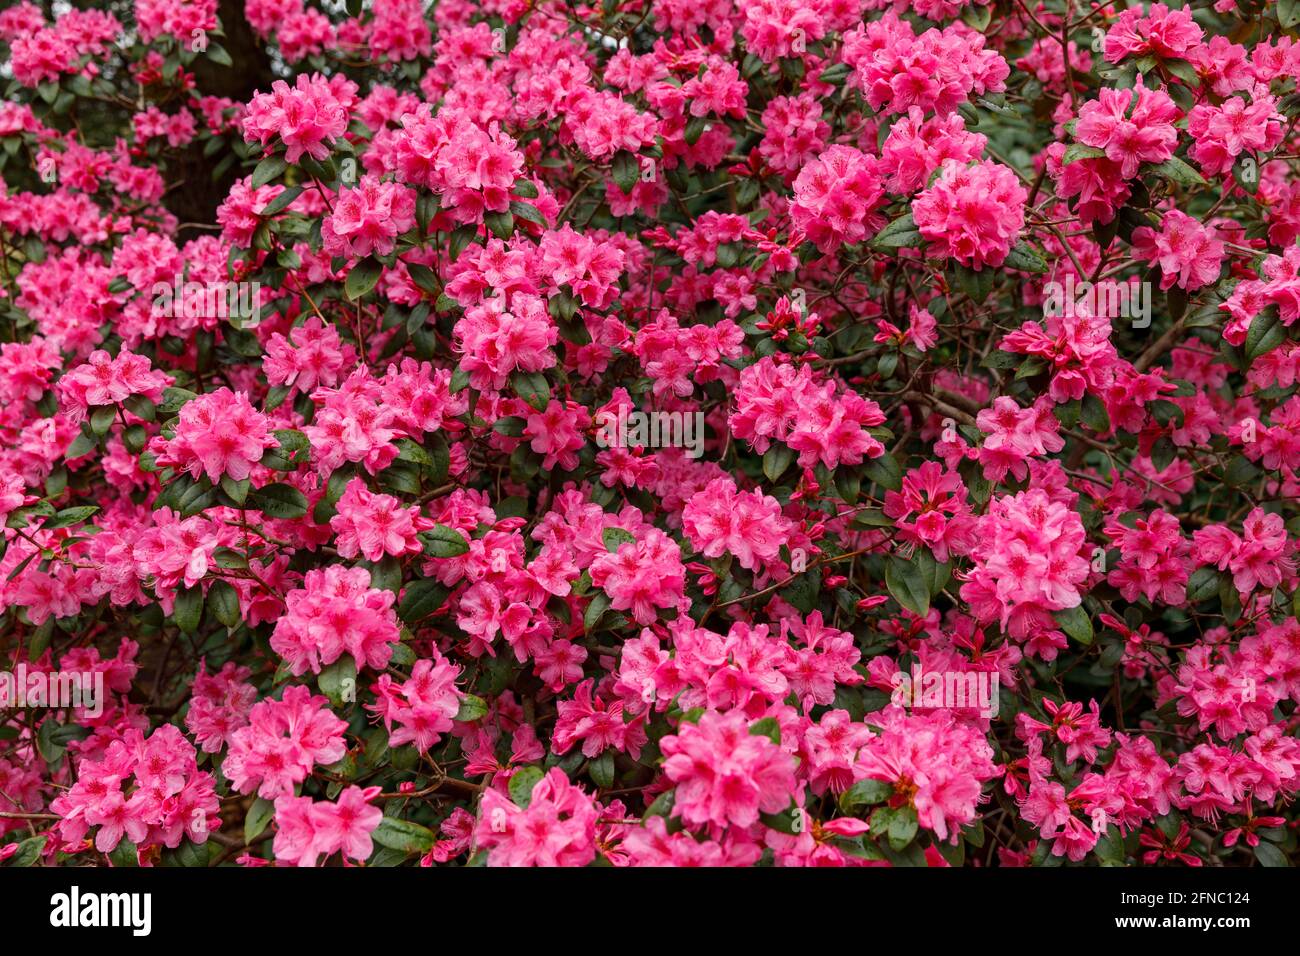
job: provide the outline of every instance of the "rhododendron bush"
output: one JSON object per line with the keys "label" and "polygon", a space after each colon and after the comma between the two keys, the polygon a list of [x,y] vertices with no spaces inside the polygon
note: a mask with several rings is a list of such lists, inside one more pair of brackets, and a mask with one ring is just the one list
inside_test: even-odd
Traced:
{"label": "rhododendron bush", "polygon": [[0,109],[0,859],[9,865],[1284,866],[1295,860],[1300,760],[1300,92],[1300,3],[1255,0],[1106,6],[1075,0],[367,0],[147,0],[39,5],[24,0],[0,11],[6,101]]}

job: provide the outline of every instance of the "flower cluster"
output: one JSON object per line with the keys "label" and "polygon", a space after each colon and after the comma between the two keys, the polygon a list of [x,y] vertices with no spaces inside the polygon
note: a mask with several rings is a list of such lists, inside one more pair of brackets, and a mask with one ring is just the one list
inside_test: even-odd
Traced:
{"label": "flower cluster", "polygon": [[1096,4],[945,0],[628,0],[594,5],[508,1],[137,0],[126,13],[23,1],[0,10],[0,61],[12,79],[0,121],[0,863],[192,866],[1199,866],[1300,865],[1300,136],[1295,3]]}

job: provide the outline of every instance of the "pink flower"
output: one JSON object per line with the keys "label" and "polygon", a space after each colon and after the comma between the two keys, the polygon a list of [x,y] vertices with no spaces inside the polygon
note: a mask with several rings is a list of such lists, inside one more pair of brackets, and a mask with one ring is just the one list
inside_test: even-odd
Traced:
{"label": "pink flower", "polygon": [[257,697],[256,689],[246,681],[252,670],[228,660],[217,674],[208,674],[204,663],[200,663],[200,671],[193,681],[191,702],[185,720],[186,728],[193,734],[205,753],[218,753],[227,743],[235,731],[246,725]]}
{"label": "pink flower", "polygon": [[724,713],[706,711],[695,724],[685,723],[674,733],[661,738],[665,774],[677,787],[672,815],[693,827],[708,825],[718,830],[732,824],[744,828],[757,822],[760,811],[773,814],[789,807],[796,785],[792,758],[763,734],[750,733],[749,720],[737,710]]}
{"label": "pink flower", "polygon": [[292,792],[295,784],[301,783],[317,764],[328,765],[342,758],[346,749],[342,735],[348,724],[329,711],[326,697],[312,695],[306,686],[294,685],[286,688],[281,700],[267,699],[256,704],[250,712],[248,725],[234,732],[230,740],[229,751],[222,770],[241,794],[255,792],[268,800]]}
{"label": "pink flower", "polygon": [[1177,131],[1173,125],[1180,111],[1167,94],[1159,90],[1148,90],[1139,83],[1135,88],[1128,90],[1101,88],[1097,100],[1084,103],[1080,110],[1075,134],[1081,143],[1104,150],[1108,159],[1119,164],[1122,177],[1129,180],[1136,176],[1141,163],[1159,164],[1171,156],[1177,143]]}
{"label": "pink flower", "polygon": [[808,366],[780,365],[770,358],[764,358],[742,370],[736,396],[736,406],[729,416],[729,425],[735,437],[747,439],[758,453],[764,453],[776,439],[801,452],[798,464],[808,468],[819,461],[831,469],[842,462],[851,465],[884,455],[885,447],[866,430],[884,422],[884,416],[876,403],[849,389],[838,394],[834,382],[815,383],[812,370]]}
{"label": "pink flower", "polygon": [[415,191],[393,182],[382,182],[374,175],[365,175],[354,188],[341,190],[330,214],[324,218],[321,230],[325,253],[334,256],[361,258],[372,254],[385,255],[393,250],[398,236],[412,229],[415,224]]}
{"label": "pink flower", "polygon": [[115,359],[103,350],[95,350],[89,357],[88,363],[78,366],[59,379],[58,388],[63,403],[73,424],[81,423],[90,407],[120,404],[133,395],[139,395],[155,403],[161,401],[164,388],[172,384],[174,378],[164,372],[152,370],[149,359],[126,350],[121,351]]}
{"label": "pink flower", "polygon": [[277,622],[270,641],[271,648],[283,657],[295,676],[310,670],[314,673],[335,662],[347,651],[359,666],[368,665],[379,670],[386,667],[392,654],[392,644],[400,639],[394,606],[395,596],[391,591],[370,588],[370,573],[365,569],[331,565],[325,568],[308,571],[303,580],[303,586],[287,593],[285,614]]}
{"label": "pink flower", "polygon": [[596,856],[595,831],[597,811],[590,797],[571,784],[560,768],[553,768],[533,787],[527,807],[522,809],[493,788],[484,792],[474,837],[476,845],[487,852],[489,866],[584,866]]}
{"label": "pink flower", "polygon": [[389,745],[395,747],[412,742],[421,753],[426,753],[450,730],[464,694],[454,685],[461,669],[435,652],[434,658],[422,658],[413,665],[410,678],[399,685],[387,674],[381,675],[375,687],[376,703],[368,706],[382,717],[390,732]]}
{"label": "pink flower", "polygon": [[967,166],[955,160],[944,162],[940,176],[923,190],[912,205],[912,213],[917,228],[930,245],[933,254],[952,259],[974,269],[1001,265],[1020,234],[1024,221],[1024,203],[1028,195],[1012,171],[998,163],[983,161]]}
{"label": "pink flower", "polygon": [[332,141],[342,136],[347,127],[351,93],[347,99],[339,97],[340,90],[319,74],[299,74],[293,87],[282,80],[275,80],[270,93],[258,93],[250,103],[243,121],[243,129],[246,139],[265,145],[273,139],[279,139],[286,147],[285,158],[288,163],[297,163],[304,154],[320,161],[328,157]]}
{"label": "pink flower", "polygon": [[112,852],[124,838],[145,850],[152,846],[178,847],[184,838],[203,845],[211,831],[221,824],[213,774],[197,769],[196,751],[175,726],[164,723],[146,738],[138,728],[126,728],[122,737],[108,743],[99,759],[83,759],[78,765],[74,784],[50,803],[50,810],[62,817],[56,827],[64,844],[79,844],[91,827],[96,827],[95,848],[102,853]]}
{"label": "pink flower", "polygon": [[248,478],[255,463],[259,462],[266,450],[279,444],[271,432],[267,417],[253,408],[245,394],[232,392],[227,388],[221,388],[190,400],[181,410],[174,435],[170,440],[160,437],[150,443],[160,465],[172,466],[188,472],[196,478],[202,473],[214,482],[225,476],[238,480]]}
{"label": "pink flower", "polygon": [[951,553],[966,554],[974,547],[976,521],[966,500],[966,488],[958,475],[945,469],[937,462],[928,462],[904,476],[901,492],[886,491],[884,513],[894,519],[901,537],[928,546],[938,561],[947,561]]}
{"label": "pink flower", "polygon": [[330,519],[330,527],[337,533],[336,546],[341,557],[350,558],[360,555],[371,561],[377,561],[386,554],[398,557],[422,552],[423,546],[417,534],[433,527],[435,522],[421,515],[418,508],[402,506],[399,500],[388,494],[372,494],[361,479],[355,478],[350,481],[336,504],[337,514]]}
{"label": "pink flower", "polygon": [[1162,58],[1185,58],[1200,45],[1203,34],[1201,28],[1193,20],[1191,10],[1186,8],[1172,9],[1162,3],[1154,3],[1148,12],[1140,7],[1126,8],[1107,32],[1105,40],[1105,59],[1112,63],[1119,63],[1127,56],[1140,57],[1149,53]]}
{"label": "pink flower", "polygon": [[955,25],[927,30],[918,36],[909,23],[900,19],[892,9],[880,18],[845,32],[842,59],[854,68],[848,85],[862,91],[871,108],[881,113],[906,113],[914,106],[943,116],[953,112],[972,94],[1003,91],[1010,67],[996,52],[984,49],[985,38]]}
{"label": "pink flower", "polygon": [[1238,156],[1248,151],[1256,154],[1270,151],[1278,145],[1283,135],[1283,119],[1276,111],[1276,103],[1272,96],[1263,95],[1248,102],[1239,97],[1229,96],[1220,107],[1207,103],[1198,103],[1188,115],[1188,132],[1194,141],[1189,153],[1209,176],[1230,172]]}
{"label": "pink flower", "polygon": [[381,792],[378,786],[363,788],[353,785],[345,788],[334,803],[286,794],[275,798],[275,818],[277,830],[273,844],[273,851],[277,859],[302,867],[315,866],[318,859],[341,851],[344,857],[358,861],[367,861],[373,850],[371,835],[383,819],[383,810],[368,803]]}
{"label": "pink flower", "polygon": [[879,176],[870,157],[855,148],[836,145],[824,151],[817,159],[803,167],[795,182],[791,214],[796,226],[823,252],[833,252],[843,245],[860,242],[883,224],[883,218],[875,213],[884,200]]}
{"label": "pink flower", "polygon": [[944,709],[921,715],[907,715],[898,707],[889,707],[871,721],[881,727],[881,733],[866,742],[860,753],[857,771],[862,777],[891,783],[896,801],[915,808],[920,825],[933,831],[938,840],[956,841],[958,828],[973,820],[983,784],[1000,773],[993,761],[993,753],[983,735]]}
{"label": "pink flower", "polygon": [[578,453],[586,443],[581,430],[590,421],[590,416],[584,406],[574,402],[559,402],[552,399],[542,411],[529,413],[525,419],[525,436],[529,438],[532,450],[543,456],[542,468],[553,469],[558,465],[562,470],[574,470],[578,465]]}
{"label": "pink flower", "polygon": [[1159,233],[1146,226],[1133,230],[1134,256],[1160,267],[1162,275],[1160,286],[1166,290],[1175,285],[1188,291],[1193,291],[1217,280],[1225,253],[1225,247],[1213,225],[1203,225],[1195,219],[1173,208],[1164,215]]}
{"label": "pink flower", "polygon": [[619,544],[617,552],[601,554],[592,563],[589,569],[593,585],[605,590],[611,599],[611,607],[615,610],[631,610],[638,623],[647,624],[656,618],[656,608],[675,607],[684,595],[684,573],[679,546],[660,529],[651,528],[636,541]]}
{"label": "pink flower", "polygon": [[1082,598],[1079,588],[1089,575],[1090,565],[1081,553],[1086,537],[1079,515],[1038,488],[994,499],[976,527],[976,545],[970,554],[976,564],[959,593],[971,604],[971,610],[980,621],[996,620],[1015,638],[1031,640],[1031,645],[1049,661],[1065,643],[1051,612],[1079,606]]}
{"label": "pink flower", "polygon": [[713,481],[689,500],[683,513],[683,528],[694,547],[707,557],[715,558],[727,553],[734,554],[742,567],[753,570],[761,563],[774,559],[790,533],[793,524],[782,515],[778,501],[757,490],[741,494],[732,480],[720,478]]}
{"label": "pink flower", "polygon": [[507,307],[504,297],[494,297],[466,311],[455,327],[456,348],[462,356],[461,367],[469,373],[471,384],[480,389],[499,391],[504,388],[512,371],[538,372],[555,365],[556,358],[551,348],[557,341],[558,332],[543,303],[533,296],[515,295]]}
{"label": "pink flower", "polygon": [[352,345],[343,343],[335,326],[323,324],[319,317],[312,315],[302,325],[292,328],[287,337],[279,332],[273,333],[265,347],[263,366],[269,384],[276,386],[291,386],[304,393],[309,393],[317,386],[333,387],[338,384],[344,369],[356,361],[356,353]]}

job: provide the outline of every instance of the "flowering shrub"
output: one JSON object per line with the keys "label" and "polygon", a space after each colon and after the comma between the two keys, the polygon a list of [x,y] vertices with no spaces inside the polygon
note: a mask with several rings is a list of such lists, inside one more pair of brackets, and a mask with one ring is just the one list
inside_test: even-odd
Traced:
{"label": "flowering shrub", "polygon": [[291,0],[188,0],[64,6],[55,21],[26,0],[0,11],[0,49],[10,77],[0,128],[0,862],[133,865],[1287,865],[1298,857],[1294,798],[1300,786],[1300,103],[1300,3],[1234,0],[1183,7],[1054,0],[605,0],[380,0],[318,5]]}

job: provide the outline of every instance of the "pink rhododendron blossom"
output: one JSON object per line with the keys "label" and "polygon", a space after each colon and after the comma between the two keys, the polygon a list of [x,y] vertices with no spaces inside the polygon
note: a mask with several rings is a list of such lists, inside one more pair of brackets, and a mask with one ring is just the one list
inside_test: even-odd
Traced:
{"label": "pink rhododendron blossom", "polygon": [[[149,0],[104,4],[13,1],[0,10],[0,64],[10,77],[0,135],[0,864],[112,868],[481,866],[1184,867],[1296,866],[1300,759],[1300,113],[1294,3],[1068,4],[946,0],[441,1]],[[239,939],[265,909],[291,932],[303,915],[276,902],[227,922]]]}
{"label": "pink rhododendron blossom", "polygon": [[972,268],[1001,265],[1020,233],[1024,220],[1023,207],[1027,194],[1012,172],[1001,164],[985,162],[966,167],[953,159],[945,162],[939,177],[919,195],[913,206],[913,217],[917,228],[936,251]]}

